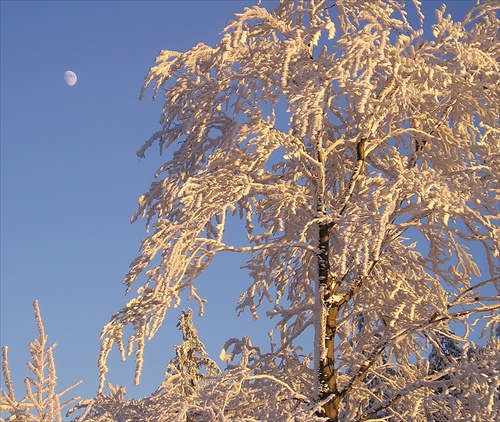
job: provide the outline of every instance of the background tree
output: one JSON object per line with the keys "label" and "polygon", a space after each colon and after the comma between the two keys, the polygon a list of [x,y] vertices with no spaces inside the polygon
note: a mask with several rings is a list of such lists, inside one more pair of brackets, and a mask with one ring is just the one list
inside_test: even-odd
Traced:
{"label": "background tree", "polygon": [[216,363],[208,357],[203,344],[198,337],[197,331],[192,322],[192,311],[190,308],[187,312],[183,311],[180,316],[178,326],[182,332],[183,338],[183,342],[179,345],[174,347],[176,354],[167,367],[166,381],[158,389],[168,390],[171,394],[173,389],[178,389],[181,396],[185,398],[191,395],[202,385],[208,383],[222,373]]}
{"label": "background tree", "polygon": [[31,360],[27,365],[33,375],[24,380],[26,394],[21,400],[17,400],[11,377],[8,358],[8,346],[3,346],[2,351],[2,373],[7,391],[1,391],[0,400],[0,412],[10,414],[6,421],[24,421],[28,422],[49,421],[61,422],[63,418],[61,412],[63,408],[78,400],[79,397],[73,398],[61,403],[61,397],[81,382],[77,382],[59,393],[56,392],[57,378],[53,351],[56,345],[47,346],[48,335],[46,336],[37,300],[33,304],[39,336],[29,344]]}
{"label": "background tree", "polygon": [[[498,369],[492,360],[429,369],[428,353],[442,343],[452,325],[463,347],[471,346],[473,328],[482,326],[488,351],[499,349],[493,331],[498,317],[498,260],[499,89],[498,5],[492,1],[481,2],[459,23],[439,9],[431,40],[423,37],[420,2],[374,1],[282,0],[272,12],[258,5],[246,9],[229,24],[215,48],[201,43],[185,53],[162,51],[144,83],[165,97],[160,129],[137,152],[141,158],[154,143],[173,154],[158,170],[149,191],[140,198],[136,217],[145,216],[150,234],[143,242],[140,256],[134,261],[124,282],[129,290],[144,275],[136,296],[104,326],[100,362],[101,390],[105,380],[107,357],[115,342],[123,355],[136,353],[136,383],[141,373],[145,341],[157,332],[169,308],[179,306],[184,290],[204,309],[204,302],[195,289],[195,280],[218,252],[245,253],[250,257],[244,266],[253,281],[241,296],[237,309],[257,316],[259,306],[267,300],[273,308],[267,314],[277,322],[270,353],[263,353],[247,339],[228,341],[222,356],[229,364],[216,386],[195,394],[209,394],[199,420],[230,417],[234,420],[425,420],[446,413],[451,420],[471,420],[478,408],[455,406],[457,395],[435,393],[465,382],[481,404],[480,417],[491,418],[498,403]],[[246,244],[229,244],[226,229],[232,214],[245,222]],[[303,334],[314,330],[311,355],[302,351]],[[125,347],[124,329],[129,323],[135,331]]]}

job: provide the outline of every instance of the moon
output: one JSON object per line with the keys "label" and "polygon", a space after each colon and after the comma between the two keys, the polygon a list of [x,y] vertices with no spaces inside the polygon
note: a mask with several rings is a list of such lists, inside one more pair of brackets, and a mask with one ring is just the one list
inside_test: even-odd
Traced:
{"label": "moon", "polygon": [[73,71],[69,70],[64,73],[64,79],[67,85],[72,86],[76,84],[77,80],[77,76]]}

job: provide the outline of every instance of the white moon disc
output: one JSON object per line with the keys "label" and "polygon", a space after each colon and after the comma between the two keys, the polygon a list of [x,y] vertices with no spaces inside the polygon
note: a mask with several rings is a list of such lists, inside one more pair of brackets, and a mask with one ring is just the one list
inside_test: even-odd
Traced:
{"label": "white moon disc", "polygon": [[77,77],[75,73],[72,71],[69,70],[64,73],[64,79],[67,85],[71,86],[75,85],[77,81]]}

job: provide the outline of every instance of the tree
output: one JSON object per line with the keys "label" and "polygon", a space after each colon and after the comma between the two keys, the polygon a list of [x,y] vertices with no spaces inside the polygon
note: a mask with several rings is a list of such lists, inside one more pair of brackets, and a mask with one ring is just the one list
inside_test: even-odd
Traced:
{"label": "tree", "polygon": [[197,331],[192,322],[192,311],[190,308],[187,312],[183,311],[180,316],[178,326],[182,332],[183,336],[183,343],[175,347],[176,357],[171,361],[167,367],[166,381],[159,388],[164,389],[171,393],[173,389],[178,389],[180,394],[185,398],[193,394],[200,386],[210,382],[210,380],[217,377],[221,372],[216,363],[208,357],[203,344],[198,337]]}
{"label": "tree", "polygon": [[38,338],[33,340],[29,345],[31,360],[27,365],[34,376],[25,378],[24,383],[26,394],[21,400],[17,399],[11,377],[8,356],[8,346],[3,346],[2,351],[2,367],[6,390],[1,392],[0,399],[0,412],[7,412],[11,415],[6,421],[62,421],[61,410],[65,407],[79,399],[79,397],[70,399],[65,402],[61,403],[61,397],[70,390],[77,386],[80,382],[75,383],[61,392],[56,392],[57,379],[53,351],[56,345],[47,346],[48,335],[46,336],[37,300],[33,305],[39,334]]}
{"label": "tree", "polygon": [[[473,361],[457,361],[430,373],[428,355],[454,327],[464,334],[454,336],[466,347],[471,346],[473,326],[483,326],[489,350],[499,350],[493,332],[499,321],[498,224],[499,127],[499,58],[497,3],[483,0],[459,23],[439,9],[431,40],[424,37],[420,2],[374,1],[282,0],[272,12],[256,5],[235,16],[214,48],[201,43],[186,52],[162,51],[143,84],[164,97],[161,126],[137,153],[141,158],[155,144],[173,154],[158,170],[149,191],[141,196],[135,218],[146,217],[149,234],[124,281],[129,290],[144,277],[135,297],[104,326],[99,368],[102,390],[105,380],[107,356],[116,342],[123,356],[135,350],[139,383],[146,339],[155,336],[169,308],[180,305],[182,292],[188,291],[203,314],[204,302],[195,289],[195,280],[218,252],[247,253],[245,268],[253,281],[242,295],[237,309],[257,316],[260,304],[269,300],[273,309],[267,315],[277,321],[271,351],[265,354],[247,338],[229,340],[222,355],[228,362],[227,370],[210,389],[200,387],[193,394],[209,398],[198,420],[264,420],[439,420],[445,408],[451,420],[470,420],[473,410],[464,406],[456,410],[456,394],[433,395],[436,390],[447,391],[456,383],[466,383],[481,396],[481,415],[492,415],[498,402],[498,368]],[[230,217],[242,219],[248,236],[244,245],[228,243],[226,229]],[[301,345],[303,333],[314,330],[314,345]],[[125,348],[124,329],[128,324],[135,329]],[[485,257],[486,265],[478,265],[478,256]],[[478,384],[492,375],[491,383]],[[408,16],[420,16],[416,24]]]}

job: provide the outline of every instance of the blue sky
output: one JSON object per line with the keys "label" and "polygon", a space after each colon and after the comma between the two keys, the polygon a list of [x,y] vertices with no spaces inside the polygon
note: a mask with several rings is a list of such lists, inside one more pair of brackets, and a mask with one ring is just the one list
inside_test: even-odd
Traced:
{"label": "blue sky", "polygon": [[[135,154],[144,140],[157,129],[161,103],[152,104],[148,95],[141,103],[139,95],[144,77],[161,49],[186,50],[201,41],[214,46],[219,33],[235,12],[256,2],[246,1],[1,1],[1,345],[8,345],[14,384],[20,397],[23,391],[22,381],[29,374],[25,364],[29,359],[28,344],[37,333],[31,304],[38,298],[49,342],[58,344],[55,353],[60,389],[80,379],[85,381],[73,393],[84,398],[91,397],[97,388],[97,363],[100,330],[127,301],[121,282],[145,235],[143,221],[129,225],[139,195],[148,189],[153,174],[162,160],[150,152],[145,160],[139,160]],[[203,277],[201,287],[209,299],[206,318],[197,320],[201,337],[210,353],[217,356],[226,338],[259,332],[248,317],[230,319],[238,296],[245,284],[234,285],[237,279],[245,280],[245,275],[238,272],[240,261],[233,256],[220,256]],[[127,385],[128,397],[148,395],[160,384],[166,364],[173,356],[172,346],[181,338],[175,326],[178,311],[167,316],[166,325],[146,348],[145,363],[141,386],[133,388],[133,357],[124,364],[118,362],[116,352],[111,358],[110,383]],[[471,1],[447,1],[456,20],[463,16],[463,11],[475,3]],[[78,83],[72,87],[66,85],[62,76],[67,69],[78,74]],[[440,6],[441,2],[424,1],[427,10]],[[265,326],[261,339],[265,344],[267,330]]]}

